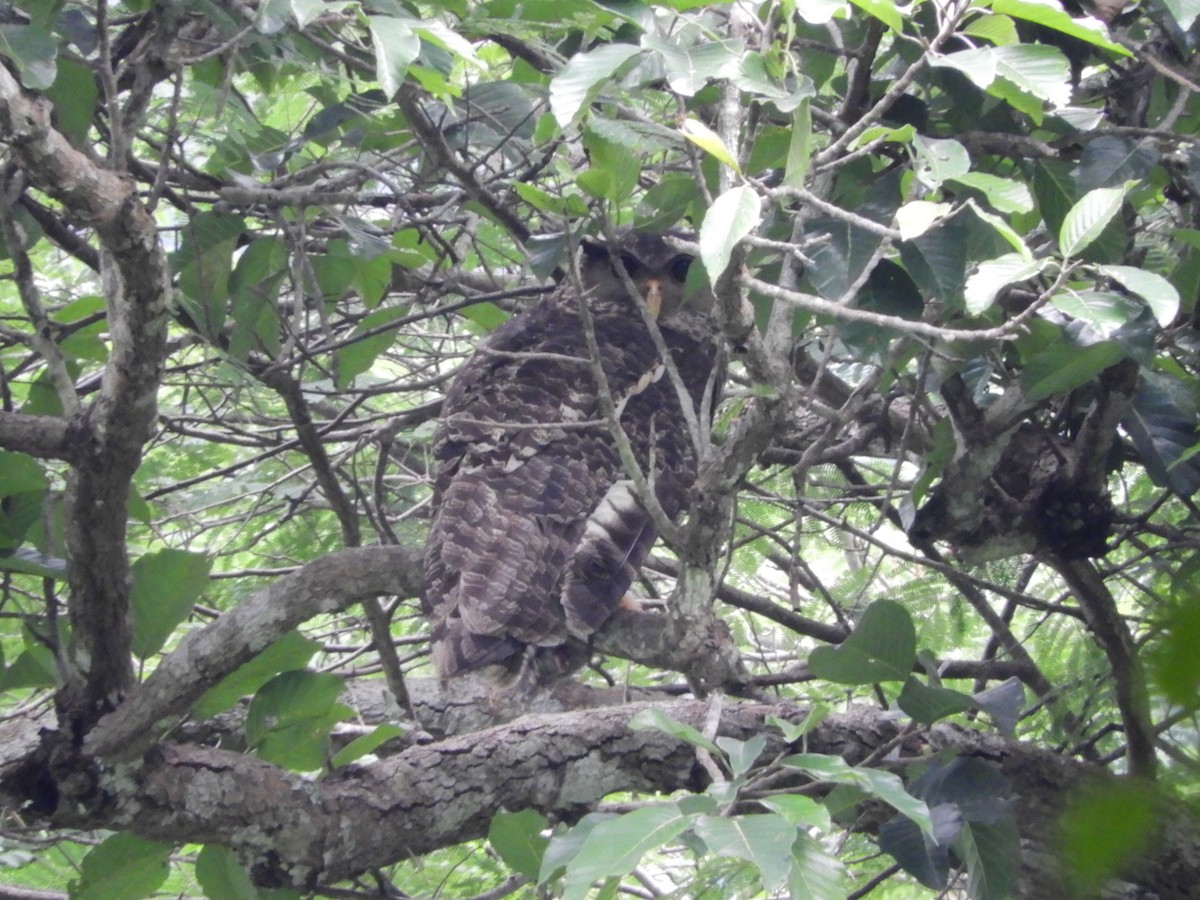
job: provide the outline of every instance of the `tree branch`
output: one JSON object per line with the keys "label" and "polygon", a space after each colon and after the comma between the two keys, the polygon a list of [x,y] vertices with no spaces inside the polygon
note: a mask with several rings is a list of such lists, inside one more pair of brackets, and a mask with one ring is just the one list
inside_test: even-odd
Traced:
{"label": "tree branch", "polygon": [[417,595],[420,589],[421,550],[402,547],[375,547],[344,550],[317,559],[249,597],[204,628],[188,634],[175,650],[167,654],[147,680],[133,689],[118,709],[101,720],[87,739],[90,753],[124,759],[138,755],[161,734],[170,723],[161,721],[182,714],[202,693],[298,625],[317,614],[337,612],[353,602],[382,594]]}
{"label": "tree branch", "polygon": [[111,350],[99,391],[84,415],[81,438],[74,450],[72,475],[69,482],[67,527],[72,636],[65,667],[66,683],[59,704],[68,714],[89,721],[111,705],[132,684],[131,631],[128,602],[129,570],[125,538],[128,490],[144,444],[152,432],[165,349],[169,271],[153,219],[140,202],[134,182],[100,165],[75,148],[52,126],[51,105],[43,99],[26,96],[8,70],[0,67],[0,139],[7,143],[30,181],[70,210],[81,224],[95,229],[105,250],[102,256]]}

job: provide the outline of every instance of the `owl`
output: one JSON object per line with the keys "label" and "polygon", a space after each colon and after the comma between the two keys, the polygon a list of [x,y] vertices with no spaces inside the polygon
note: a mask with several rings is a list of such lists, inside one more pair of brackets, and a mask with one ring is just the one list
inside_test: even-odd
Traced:
{"label": "owl", "polygon": [[[571,279],[529,310],[510,319],[484,341],[448,389],[436,435],[433,511],[424,564],[423,609],[431,623],[433,660],[443,682],[460,673],[483,668],[501,683],[545,686],[588,662],[591,638],[623,600],[656,537],[656,530],[620,458],[612,424],[602,411],[600,387],[586,336],[580,305],[586,305],[617,422],[664,513],[674,521],[684,509],[697,472],[697,445],[683,408],[690,405],[694,424],[715,404],[721,376],[716,329],[710,315],[712,296],[706,289],[684,291],[693,257],[679,248],[684,235],[629,232],[614,246],[586,238],[580,249],[577,284]],[[654,319],[684,389],[670,375],[645,320],[645,311]],[[636,291],[621,277],[621,267]]]}

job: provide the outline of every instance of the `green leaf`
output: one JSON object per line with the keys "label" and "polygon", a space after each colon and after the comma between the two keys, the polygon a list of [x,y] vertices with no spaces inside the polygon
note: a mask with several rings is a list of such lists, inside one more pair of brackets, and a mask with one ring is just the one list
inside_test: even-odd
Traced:
{"label": "green leaf", "polygon": [[797,836],[797,828],[783,816],[775,814],[754,814],[729,818],[707,815],[697,817],[693,826],[695,832],[715,855],[743,859],[755,865],[760,873],[763,887],[768,893],[776,891],[787,878],[791,865],[791,847]]}
{"label": "green leaf", "polygon": [[407,20],[386,16],[368,16],[376,60],[376,79],[385,95],[390,98],[397,92],[407,73],[409,64],[415,60],[420,52],[420,39]]}
{"label": "green leaf", "polygon": [[197,855],[195,866],[195,875],[206,897],[224,900],[258,900],[260,894],[230,848],[212,844],[204,846]]}
{"label": "green leaf", "polygon": [[229,293],[229,281],[233,266],[233,257],[239,241],[246,228],[245,222],[241,217],[203,211],[192,217],[182,229],[183,240],[180,250],[174,255],[181,300],[203,334],[216,341],[225,323]]}
{"label": "green leaf", "polygon": [[1135,445],[1140,460],[1155,484],[1171,488],[1183,496],[1190,496],[1200,490],[1200,461],[1194,454],[1200,439],[1200,429],[1197,425],[1198,418],[1191,380],[1183,381],[1156,373],[1144,371],[1134,399],[1132,410],[1122,419],[1122,425]]}
{"label": "green leaf", "polygon": [[965,147],[954,139],[936,139],[917,134],[914,138],[912,144],[916,159],[915,173],[922,183],[931,188],[937,188],[945,181],[965,175],[970,170],[970,157]]}
{"label": "green leaf", "polygon": [[38,91],[51,87],[56,79],[57,43],[52,33],[41,27],[30,25],[2,24],[0,28],[0,54],[11,60],[18,72],[22,85],[28,89]]}
{"label": "green leaf", "polygon": [[808,834],[800,832],[792,848],[792,864],[788,879],[789,893],[792,898],[803,898],[807,900],[843,900],[849,893],[846,883],[846,873],[843,864],[833,856],[816,840]]}
{"label": "green leaf", "polygon": [[914,676],[910,676],[906,681],[896,704],[915,721],[925,724],[931,724],[947,716],[973,709],[976,705],[972,697],[961,692],[939,686],[926,685]]}
{"label": "green leaf", "polygon": [[[951,67],[963,73],[981,89],[1004,93],[996,83],[1001,77],[1019,92],[1037,101],[1045,101],[1055,108],[1069,105],[1071,91],[1069,63],[1057,48],[1044,45],[1017,44],[958,51],[933,58],[933,65]],[[1017,99],[1007,95],[1011,103]]]}
{"label": "green leaf", "polygon": [[767,724],[780,729],[784,740],[790,744],[795,742],[817,727],[830,713],[830,707],[824,703],[816,702],[811,705],[803,720],[798,725],[774,716],[768,716],[766,720]]}
{"label": "green leaf", "polygon": [[766,735],[758,734],[744,741],[728,737],[717,737],[716,742],[727,758],[729,762],[730,769],[735,778],[747,773],[762,753],[766,745]]}
{"label": "green leaf", "polygon": [[1032,259],[1018,253],[1010,253],[979,264],[975,272],[967,278],[964,291],[967,312],[973,315],[981,315],[993,305],[998,294],[1008,285],[1030,279],[1040,273],[1050,264],[1046,259]]}
{"label": "green leaf", "polygon": [[255,26],[259,33],[266,35],[272,35],[281,31],[288,23],[291,16],[291,0],[265,0],[260,7],[255,18]]}
{"label": "green leaf", "polygon": [[998,45],[1015,44],[1019,42],[1019,36],[1014,23],[1010,17],[1001,15],[985,14],[971,19],[962,29],[963,34],[987,40]]}
{"label": "green leaf", "polygon": [[[902,14],[902,9],[893,2],[884,2],[884,0],[850,0],[851,3],[881,21],[893,31],[902,34],[904,26]],[[911,7],[905,7],[904,12],[908,11]]]}
{"label": "green leaf", "polygon": [[168,862],[173,846],[148,840],[126,833],[112,835],[90,850],[82,859],[80,880],[71,885],[71,896],[91,900],[137,900],[151,895],[165,883],[169,872]]}
{"label": "green leaf", "polygon": [[65,559],[44,554],[32,548],[16,547],[7,555],[0,555],[0,571],[18,572],[44,578],[63,580],[67,579],[67,564]]}
{"label": "green leaf", "polygon": [[1068,878],[1080,896],[1095,896],[1105,884],[1148,850],[1155,834],[1158,815],[1155,810],[1159,801],[1152,786],[1141,782],[1111,779],[1106,782],[1083,786],[1075,795],[1060,823],[1062,856]]}
{"label": "green leaf", "polygon": [[821,781],[854,787],[882,800],[913,821],[927,834],[932,834],[932,824],[927,804],[908,793],[899,777],[893,774],[876,770],[853,767],[839,757],[815,754],[798,754],[784,758],[783,765],[801,770]]}
{"label": "green leaf", "polygon": [[370,733],[360,736],[347,744],[333,756],[330,762],[331,767],[336,768],[346,765],[371,753],[389,740],[402,737],[407,733],[406,729],[392,723],[384,723],[373,729]]}
{"label": "green leaf", "polygon": [[591,51],[574,55],[551,81],[549,92],[551,110],[560,127],[565,128],[573,122],[580,111],[623,64],[642,51],[636,45],[614,43],[601,46]]}
{"label": "green leaf", "polygon": [[711,283],[715,283],[728,267],[734,246],[757,227],[762,217],[761,199],[751,187],[743,185],[731,188],[714,200],[712,205],[706,213],[700,229],[699,238],[701,258]]}
{"label": "green leaf", "polygon": [[953,208],[950,203],[938,203],[917,200],[907,203],[899,208],[896,213],[896,225],[900,232],[902,239],[908,241],[919,237],[927,231],[937,222],[950,214]]}
{"label": "green leaf", "polygon": [[1200,644],[1200,593],[1184,598],[1166,613],[1159,638],[1149,652],[1149,669],[1156,685],[1166,699],[1186,711],[1195,710],[1200,704],[1200,655],[1196,651]]}
{"label": "green leaf", "polygon": [[1180,296],[1173,284],[1165,278],[1155,273],[1131,266],[1115,265],[1101,265],[1096,268],[1101,274],[1118,282],[1129,291],[1141,297],[1150,308],[1157,322],[1164,328],[1171,324],[1178,313],[1180,305]]}
{"label": "green leaf", "polygon": [[133,653],[143,660],[158,652],[175,629],[190,614],[195,603],[208,587],[212,560],[206,555],[178,549],[164,549],[141,557],[132,564],[130,602],[133,619]]}
{"label": "green leaf", "polygon": [[191,707],[192,715],[201,720],[209,718],[232,706],[243,697],[253,693],[280,672],[303,668],[309,660],[322,647],[319,643],[302,635],[296,631],[292,631],[275,641],[251,660],[241,666],[200,697]]}
{"label": "green leaf", "polygon": [[1108,338],[1116,331],[1138,317],[1143,312],[1142,307],[1133,300],[1115,293],[1095,291],[1078,291],[1065,289],[1052,296],[1051,301],[1055,308],[1067,315],[1085,322],[1102,337]]}
{"label": "green leaf", "polygon": [[1163,0],[1163,6],[1169,11],[1171,16],[1178,25],[1181,32],[1188,32],[1197,18],[1200,17],[1200,3],[1195,0]]}
{"label": "green leaf", "polygon": [[1060,251],[1068,258],[1076,256],[1101,235],[1107,225],[1121,210],[1129,186],[1112,188],[1098,188],[1087,192],[1068,212],[1060,230],[1058,240]]}
{"label": "green leaf", "polygon": [[674,803],[638,809],[621,816],[601,822],[591,829],[575,857],[567,867],[563,892],[564,900],[581,900],[589,895],[592,885],[597,880],[627,875],[637,866],[645,854],[672,841],[687,828],[691,821]]}
{"label": "green leaf", "polygon": [[1049,3],[1042,0],[994,0],[989,5],[994,13],[1010,16],[1032,22],[1121,56],[1132,56],[1131,51],[1109,39],[1107,27],[1095,17],[1073,18],[1057,3]]}
{"label": "green leaf", "polygon": [[1005,900],[1012,896],[1011,889],[1016,883],[1020,861],[1020,836],[1014,821],[1006,819],[993,825],[972,823],[963,828],[954,841],[955,851],[968,867],[968,895],[979,900]]}
{"label": "green leaf", "polygon": [[44,491],[48,485],[46,477],[40,465],[33,457],[14,451],[0,450],[0,497],[6,497],[14,494]]}
{"label": "green leaf", "polygon": [[1126,351],[1116,341],[1102,341],[1082,346],[1077,342],[1066,340],[1049,347],[1030,358],[1021,374],[1021,380],[1027,399],[1031,402],[1037,402],[1052,396],[1062,396],[1097,377],[1104,370],[1125,358]]}
{"label": "green leaf", "polygon": [[791,132],[786,164],[782,183],[789,187],[800,187],[804,185],[811,161],[814,143],[811,103],[807,98],[802,100],[793,113]]}
{"label": "green leaf", "polygon": [[277,307],[279,289],[288,273],[288,251],[283,239],[271,237],[253,240],[242,252],[229,278],[231,301],[230,309],[233,326],[228,352],[233,359],[244,361],[253,353],[265,353],[273,357],[279,354],[279,321]]}
{"label": "green leaf", "polygon": [[669,717],[659,709],[645,709],[637,713],[629,722],[629,729],[634,730],[658,730],[694,746],[703,748],[719,756],[723,755],[721,749],[692,726]]}
{"label": "green leaf", "polygon": [[648,33],[642,40],[642,46],[661,58],[665,75],[672,90],[685,97],[694,96],[708,81],[728,77],[738,72],[744,48],[739,40],[708,41],[685,47],[675,41]]}
{"label": "green leaf", "polygon": [[402,306],[388,306],[370,313],[361,320],[348,339],[335,353],[335,385],[342,390],[348,388],[357,376],[371,370],[380,355],[392,347],[397,337],[397,328],[386,328],[391,322],[404,318],[410,310]]}
{"label": "green leaf", "polygon": [[741,173],[737,160],[719,136],[706,125],[695,118],[689,118],[680,125],[680,130],[686,139],[719,161],[735,171]]}
{"label": "green leaf", "polygon": [[885,681],[903,681],[910,676],[916,657],[916,634],[910,614],[899,603],[880,599],[866,609],[854,630],[840,646],[819,646],[809,656],[809,666],[816,677],[842,684],[868,684]]}
{"label": "green leaf", "polygon": [[353,711],[335,702],[346,686],[337,675],[299,670],[284,672],[276,676],[259,689],[249,707],[245,726],[248,744],[264,759],[298,771],[315,771],[326,763],[329,731],[335,723],[351,715]]}
{"label": "green leaf", "polygon": [[576,178],[577,184],[586,192],[599,199],[603,199],[619,205],[627,201],[635,188],[641,169],[632,151],[618,143],[606,139],[590,128],[585,128],[583,138],[589,161],[589,167]]}
{"label": "green leaf", "polygon": [[99,97],[99,90],[94,75],[89,67],[73,59],[63,59],[58,64],[57,75],[47,94],[54,106],[57,126],[76,147],[85,144]]}
{"label": "green leaf", "polygon": [[510,318],[511,314],[491,302],[483,302],[464,307],[460,312],[469,322],[473,324],[478,332],[486,334],[492,332]]}
{"label": "green leaf", "polygon": [[759,801],[762,805],[783,816],[793,825],[803,829],[814,828],[824,832],[832,828],[832,819],[828,808],[813,798],[797,794],[780,794],[763,798]]}
{"label": "green leaf", "polygon": [[531,879],[537,879],[549,840],[541,833],[549,826],[546,817],[533,810],[524,810],[516,813],[500,812],[493,817],[488,834],[489,843],[509,868]]}
{"label": "green leaf", "polygon": [[980,191],[985,197],[989,205],[1001,213],[1026,213],[1034,210],[1034,201],[1028,186],[1021,182],[981,172],[968,172],[950,179],[952,182]]}

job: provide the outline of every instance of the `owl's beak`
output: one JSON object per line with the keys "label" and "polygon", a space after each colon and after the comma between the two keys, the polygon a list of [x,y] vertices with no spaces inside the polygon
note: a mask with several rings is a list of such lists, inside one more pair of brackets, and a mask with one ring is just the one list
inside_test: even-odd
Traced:
{"label": "owl's beak", "polygon": [[644,298],[647,307],[652,317],[656,320],[658,319],[662,305],[662,290],[660,281],[656,278],[648,281]]}

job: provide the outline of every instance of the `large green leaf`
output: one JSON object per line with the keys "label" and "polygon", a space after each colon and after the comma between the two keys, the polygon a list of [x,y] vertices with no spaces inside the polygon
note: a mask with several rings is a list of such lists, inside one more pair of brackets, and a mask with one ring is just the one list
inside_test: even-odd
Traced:
{"label": "large green leaf", "polygon": [[31,90],[43,90],[50,87],[56,79],[56,64],[58,48],[55,38],[48,30],[34,25],[2,24],[0,28],[0,54],[9,59],[17,69],[22,85]]}
{"label": "large green leaf", "polygon": [[89,851],[82,860],[79,880],[71,885],[71,896],[93,900],[136,900],[153,895],[165,882],[169,872],[168,864],[172,846],[125,833],[118,833],[110,836]]}
{"label": "large green leaf", "polygon": [[1111,781],[1081,786],[1061,820],[1061,850],[1068,880],[1081,896],[1094,896],[1105,884],[1148,850],[1156,832],[1158,798],[1152,786],[1136,781]]}
{"label": "large green leaf", "polygon": [[852,632],[841,645],[817,647],[809,656],[809,666],[816,677],[844,684],[867,684],[886,681],[903,681],[910,676],[916,657],[916,635],[910,614],[899,604],[892,601],[882,600],[870,604]]}
{"label": "large green leaf", "polygon": [[232,333],[229,340],[229,351],[231,358],[245,361],[251,353],[265,353],[272,357],[277,356],[280,350],[279,323],[277,304],[279,289],[288,273],[288,255],[286,246],[281,238],[258,238],[249,244],[240,255],[229,279],[231,302]]}
{"label": "large green leaf", "polygon": [[979,900],[1006,900],[1012,896],[1011,891],[1017,880],[1020,864],[1020,835],[1013,820],[1006,819],[993,825],[973,823],[962,830],[955,841],[954,846],[958,856],[966,863],[968,870],[968,891],[970,896]]}
{"label": "large green leaf", "polygon": [[662,710],[652,708],[639,711],[629,722],[629,729],[634,730],[659,730],[677,739],[719,755],[724,752],[717,745],[692,726],[669,717]]}
{"label": "large green leaf", "polygon": [[916,160],[914,171],[918,178],[930,188],[937,188],[945,181],[959,178],[968,174],[970,167],[970,157],[965,147],[959,142],[953,139],[936,139],[918,135],[913,138],[912,146]]}
{"label": "large green leaf", "polygon": [[1133,55],[1126,48],[1112,41],[1104,24],[1094,17],[1072,18],[1059,4],[1040,0],[991,0],[989,5],[994,13],[1010,16],[1035,23],[1120,56]]}
{"label": "large green leaf", "polygon": [[636,45],[616,43],[603,45],[589,52],[576,54],[551,81],[549,93],[551,111],[561,127],[567,127],[601,87],[623,64],[642,51]]}
{"label": "large green leaf", "polygon": [[1144,309],[1135,301],[1122,295],[1109,292],[1064,289],[1053,296],[1050,302],[1061,312],[1087,323],[1097,334],[1105,338],[1111,337],[1113,333],[1138,317]]}
{"label": "large green leaf", "polygon": [[701,257],[710,280],[714,284],[728,267],[734,246],[758,226],[762,216],[762,202],[758,194],[749,186],[743,185],[731,188],[716,198],[706,214],[700,230],[699,239]]}
{"label": "large green leaf", "polygon": [[1021,373],[1021,381],[1027,398],[1034,403],[1052,396],[1062,396],[1095,378],[1106,369],[1125,358],[1127,352],[1118,342],[1109,340],[1092,342],[1073,339],[1079,332],[1072,323],[1063,333],[1067,339],[1049,346],[1030,358]]}
{"label": "large green leaf", "polygon": [[987,311],[994,303],[1000,292],[1008,285],[1028,280],[1039,274],[1047,268],[1049,261],[1044,259],[1033,259],[1019,253],[1010,253],[981,263],[967,279],[963,290],[968,314],[979,315]]}
{"label": "large green leaf", "polygon": [[259,900],[260,895],[246,871],[229,848],[209,843],[203,847],[197,856],[195,867],[196,878],[208,898],[221,898],[221,900]]}
{"label": "large green leaf", "polygon": [[797,828],[783,816],[775,814],[755,814],[730,817],[704,815],[696,817],[693,827],[695,832],[705,843],[710,851],[719,856],[739,858],[754,864],[759,871],[764,889],[768,892],[776,891],[787,878],[792,864],[791,847],[797,836]]}
{"label": "large green leaf", "polygon": [[1159,638],[1151,648],[1148,656],[1149,668],[1157,688],[1168,701],[1189,712],[1200,706],[1200,653],[1196,652],[1200,644],[1200,591],[1188,587],[1184,596],[1165,613]]}
{"label": "large green leaf", "polygon": [[790,897],[808,900],[841,900],[847,896],[846,873],[844,865],[809,834],[801,832],[792,846],[792,864],[788,880]]}
{"label": "large green leaf", "polygon": [[1069,105],[1071,92],[1069,64],[1058,48],[1044,45],[1018,44],[956,51],[933,59],[933,64],[957,69],[983,90],[996,90],[1012,103],[1018,99],[1002,90],[996,79],[1003,79],[1019,92],[1038,102],[1045,102],[1055,107]]}
{"label": "large green leaf", "polygon": [[302,635],[298,632],[293,631],[284,635],[210,689],[192,705],[191,712],[198,719],[208,718],[232,706],[241,698],[254,692],[280,672],[303,668],[314,653],[320,649],[319,643]]}
{"label": "large green leaf", "polygon": [[1075,257],[1100,236],[1113,218],[1120,212],[1127,191],[1126,187],[1098,188],[1088,192],[1068,212],[1059,232],[1059,248],[1065,257]]}
{"label": "large green leaf", "polygon": [[246,229],[246,222],[239,216],[203,211],[193,216],[182,229],[183,239],[182,245],[174,257],[180,291],[179,300],[199,329],[211,339],[216,341],[226,321],[230,278],[233,268],[233,257],[239,241]]}
{"label": "large green leaf", "polygon": [[914,676],[910,676],[906,681],[900,695],[897,699],[897,705],[916,721],[925,724],[931,724],[947,716],[973,709],[976,705],[972,697],[961,692],[934,685],[926,685]]}
{"label": "large green leaf", "polygon": [[672,90],[683,96],[692,97],[710,80],[728,77],[736,73],[739,69],[744,48],[739,40],[709,41],[686,47],[677,42],[655,35],[645,35],[641,45],[661,58],[666,78]]}
{"label": "large green leaf", "polygon": [[549,826],[545,817],[532,809],[513,813],[501,811],[494,816],[489,828],[488,839],[492,847],[512,870],[531,879],[537,879],[549,840],[542,833]]}
{"label": "large green leaf", "polygon": [[1173,322],[1180,308],[1180,296],[1174,285],[1161,275],[1131,266],[1117,265],[1097,266],[1099,273],[1116,281],[1128,290],[1144,299],[1160,325],[1166,328]]}
{"label": "large green leaf", "polygon": [[926,803],[906,791],[900,778],[894,774],[873,769],[854,767],[838,757],[816,754],[796,754],[785,758],[781,764],[798,769],[821,781],[854,787],[886,802],[899,812],[913,820],[924,831],[928,833],[932,831],[932,823]]}
{"label": "large green leaf", "polygon": [[1186,497],[1200,491],[1200,420],[1190,383],[1146,371],[1140,383],[1131,410],[1121,422],[1137,450],[1139,459],[1155,483],[1172,489]]}
{"label": "large green leaf", "polygon": [[175,628],[190,614],[195,603],[208,587],[212,561],[207,555],[179,549],[164,549],[141,557],[132,564],[130,602],[133,618],[133,652],[142,660],[159,651]]}
{"label": "large green leaf", "polygon": [[589,895],[594,881],[627,875],[636,867],[646,853],[659,848],[674,840],[688,827],[691,821],[674,803],[641,808],[621,816],[600,822],[588,833],[574,858],[568,863],[563,884],[563,900],[581,900]]}
{"label": "large green leaf", "polygon": [[340,346],[336,352],[335,383],[339,389],[346,389],[357,376],[370,371],[378,357],[392,346],[396,339],[397,332],[395,327],[389,327],[390,323],[405,317],[409,310],[403,307],[387,307],[375,311],[368,315],[357,325],[347,341]]}
{"label": "large green leaf", "polygon": [[346,686],[337,675],[299,670],[281,673],[261,687],[251,702],[247,713],[246,732],[248,743],[261,757],[282,766],[300,771],[313,771],[321,768],[327,761],[330,729],[335,724],[351,715],[352,710],[335,702]]}
{"label": "large green leaf", "polygon": [[409,64],[417,58],[421,48],[420,38],[413,29],[413,23],[408,20],[387,16],[368,16],[376,60],[376,77],[380,87],[388,97],[393,96],[406,76]]}

